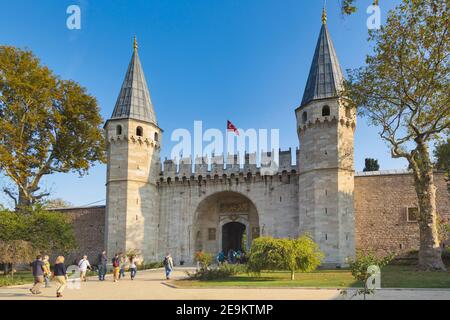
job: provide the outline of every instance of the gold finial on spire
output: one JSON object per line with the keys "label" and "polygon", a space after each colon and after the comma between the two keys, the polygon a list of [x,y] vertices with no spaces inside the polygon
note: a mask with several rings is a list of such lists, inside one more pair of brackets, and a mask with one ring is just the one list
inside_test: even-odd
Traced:
{"label": "gold finial on spire", "polygon": [[322,12],[322,23],[325,24],[326,24],[327,20],[327,13],[325,5]]}
{"label": "gold finial on spire", "polygon": [[134,42],[133,46],[135,51],[137,51],[138,47],[137,39],[135,35],[134,37]]}

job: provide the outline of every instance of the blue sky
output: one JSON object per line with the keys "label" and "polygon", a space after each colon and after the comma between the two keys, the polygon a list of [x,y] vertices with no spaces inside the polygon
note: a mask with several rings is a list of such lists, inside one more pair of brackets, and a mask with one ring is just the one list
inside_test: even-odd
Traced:
{"label": "blue sky", "polygon": [[[298,144],[294,111],[301,101],[321,23],[322,0],[169,0],[114,1],[98,0],[93,1],[59,0],[36,1],[18,0],[12,1],[0,0],[0,44],[30,49],[61,78],[76,80],[98,99],[103,118],[107,119],[111,114],[132,53],[132,38],[136,33],[139,44],[139,52],[149,86],[159,124],[164,130],[162,157],[169,156],[171,147],[170,134],[176,128],[193,129],[193,120],[202,120],[204,128],[219,128],[224,130],[227,118],[240,128],[279,128],[281,149],[296,148]],[[355,68],[364,64],[365,55],[371,50],[367,41],[366,8],[373,0],[358,0],[360,10],[355,16],[344,17],[339,13],[338,0],[330,0],[328,4],[328,25],[343,70]],[[45,178],[41,186],[50,190],[54,198],[61,197],[76,205],[85,205],[105,198],[105,165],[96,165],[85,177],[79,178],[77,174],[56,174]],[[386,144],[378,137],[376,128],[368,127],[366,119],[359,119],[355,141],[355,167],[359,172],[364,166],[364,158],[369,157],[378,158],[382,169],[406,168],[406,162],[391,158]],[[81,30],[68,30],[66,26],[66,8],[74,3],[80,6],[82,19]],[[382,1],[383,20],[389,10],[400,1]],[[0,203],[12,204],[2,193]],[[2,178],[2,185],[9,182]]]}

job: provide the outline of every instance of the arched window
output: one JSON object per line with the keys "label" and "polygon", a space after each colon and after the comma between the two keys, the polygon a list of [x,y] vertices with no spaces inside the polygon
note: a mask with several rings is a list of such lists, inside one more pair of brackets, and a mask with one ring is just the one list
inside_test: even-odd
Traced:
{"label": "arched window", "polygon": [[143,135],[143,131],[142,126],[141,128],[140,126],[136,128],[136,135],[140,137],[144,136]]}
{"label": "arched window", "polygon": [[324,105],[326,106],[323,106],[322,111],[322,116],[330,116],[330,107],[328,105]]}
{"label": "arched window", "polygon": [[157,132],[155,132],[154,137],[154,141],[158,141],[159,137]]}
{"label": "arched window", "polygon": [[116,128],[116,133],[117,135],[121,135],[122,133],[122,126],[121,125],[117,125]]}
{"label": "arched window", "polygon": [[306,123],[307,119],[307,113],[305,110],[302,115],[302,122],[305,123]]}
{"label": "arched window", "polygon": [[349,107],[346,107],[345,110],[345,114],[347,118],[351,118],[351,111]]}

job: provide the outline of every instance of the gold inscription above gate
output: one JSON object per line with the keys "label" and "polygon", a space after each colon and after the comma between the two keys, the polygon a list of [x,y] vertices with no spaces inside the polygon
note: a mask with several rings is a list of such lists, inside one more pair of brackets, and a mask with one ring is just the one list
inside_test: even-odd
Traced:
{"label": "gold inscription above gate", "polygon": [[229,213],[242,212],[248,212],[249,209],[248,204],[249,203],[221,203],[219,206],[219,210],[221,213],[225,213],[225,212]]}

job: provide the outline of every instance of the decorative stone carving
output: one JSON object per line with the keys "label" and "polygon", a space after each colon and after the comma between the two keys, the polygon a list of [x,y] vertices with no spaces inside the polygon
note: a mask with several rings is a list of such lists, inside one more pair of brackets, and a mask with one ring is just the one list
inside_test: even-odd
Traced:
{"label": "decorative stone carving", "polygon": [[248,203],[221,203],[219,206],[219,212],[223,213],[226,212],[236,213],[237,212],[246,212],[249,210]]}

